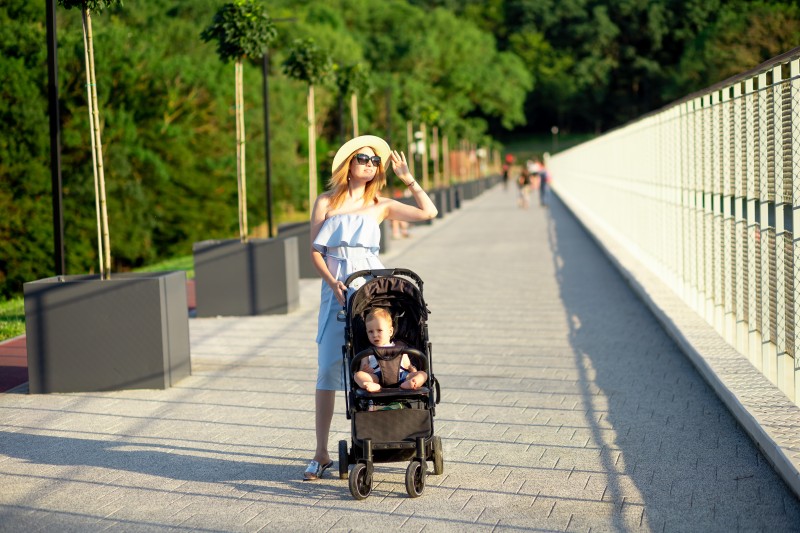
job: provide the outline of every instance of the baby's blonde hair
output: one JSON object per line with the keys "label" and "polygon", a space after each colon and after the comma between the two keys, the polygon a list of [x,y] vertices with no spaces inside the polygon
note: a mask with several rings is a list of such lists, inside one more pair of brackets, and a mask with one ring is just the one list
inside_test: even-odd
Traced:
{"label": "baby's blonde hair", "polygon": [[372,320],[378,319],[386,321],[391,326],[393,325],[393,321],[391,313],[386,309],[381,307],[372,308],[365,316],[365,324]]}

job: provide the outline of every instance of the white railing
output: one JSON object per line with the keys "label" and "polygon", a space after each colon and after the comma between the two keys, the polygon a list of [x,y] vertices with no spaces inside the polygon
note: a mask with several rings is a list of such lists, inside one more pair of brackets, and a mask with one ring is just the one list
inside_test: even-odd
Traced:
{"label": "white railing", "polygon": [[800,193],[800,47],[750,71],[686,98],[609,133],[552,157],[548,163],[556,190],[569,196],[613,233],[627,249],[664,280],[732,345],[795,402],[800,403],[800,354],[795,340],[800,314]]}

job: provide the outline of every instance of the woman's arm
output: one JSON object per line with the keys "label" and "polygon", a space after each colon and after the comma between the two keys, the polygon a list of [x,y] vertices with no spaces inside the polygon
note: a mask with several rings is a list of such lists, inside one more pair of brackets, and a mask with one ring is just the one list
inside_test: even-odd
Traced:
{"label": "woman's arm", "polygon": [[389,160],[391,161],[394,172],[408,188],[415,200],[417,206],[411,206],[392,199],[387,199],[386,219],[396,220],[412,222],[429,220],[437,217],[438,211],[434,204],[427,194],[411,174],[406,160],[405,153],[394,151],[390,155]]}
{"label": "woman's arm", "polygon": [[328,195],[324,194],[319,196],[315,202],[312,212],[310,224],[311,242],[311,251],[310,249],[312,263],[322,278],[331,288],[337,300],[341,305],[345,305],[345,299],[346,287],[343,282],[337,280],[329,270],[324,257],[313,245],[315,239],[325,221],[325,216],[328,209],[330,199]]}

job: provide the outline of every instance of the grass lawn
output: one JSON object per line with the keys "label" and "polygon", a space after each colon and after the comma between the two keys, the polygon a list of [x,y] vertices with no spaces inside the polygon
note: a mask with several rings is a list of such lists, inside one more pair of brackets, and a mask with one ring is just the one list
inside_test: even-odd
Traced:
{"label": "grass lawn", "polygon": [[194,279],[193,256],[191,255],[187,255],[169,259],[140,268],[134,269],[134,272],[152,272],[169,271],[182,270],[186,271],[187,279]]}
{"label": "grass lawn", "polygon": [[0,341],[16,337],[25,333],[24,302],[23,297],[18,297],[6,301],[0,302]]}

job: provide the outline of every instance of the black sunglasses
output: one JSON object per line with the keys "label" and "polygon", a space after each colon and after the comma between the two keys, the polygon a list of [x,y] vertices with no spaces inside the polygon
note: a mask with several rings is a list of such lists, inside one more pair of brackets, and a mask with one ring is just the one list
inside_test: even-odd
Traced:
{"label": "black sunglasses", "polygon": [[377,167],[381,164],[381,159],[378,155],[372,156],[365,154],[360,153],[355,155],[355,159],[358,165],[366,165],[370,161],[372,162],[373,166]]}

